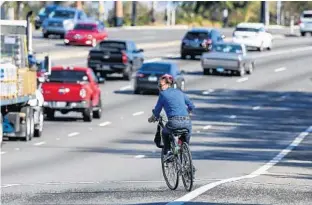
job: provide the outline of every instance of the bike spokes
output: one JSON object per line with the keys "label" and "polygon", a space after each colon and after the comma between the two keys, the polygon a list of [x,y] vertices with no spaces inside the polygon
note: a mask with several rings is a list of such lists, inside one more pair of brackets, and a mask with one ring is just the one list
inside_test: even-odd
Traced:
{"label": "bike spokes", "polygon": [[189,147],[188,146],[186,143],[183,143],[182,148],[181,157],[182,175],[182,179],[184,186],[187,191],[191,191],[193,186],[194,175],[193,168],[192,158]]}
{"label": "bike spokes", "polygon": [[179,176],[177,170],[177,161],[175,157],[171,160],[167,162],[164,161],[164,156],[162,151],[161,157],[162,169],[164,178],[168,187],[172,190],[175,190],[178,186],[179,180]]}

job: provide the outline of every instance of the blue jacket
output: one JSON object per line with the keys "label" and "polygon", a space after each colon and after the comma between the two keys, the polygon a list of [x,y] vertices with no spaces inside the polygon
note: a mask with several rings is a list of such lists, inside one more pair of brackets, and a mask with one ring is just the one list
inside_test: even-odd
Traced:
{"label": "blue jacket", "polygon": [[188,116],[188,110],[192,112],[195,107],[194,105],[190,100],[181,90],[172,88],[169,88],[165,90],[160,92],[159,96],[158,101],[153,111],[154,117],[159,118],[162,109],[163,107],[165,111],[168,118],[176,116]]}

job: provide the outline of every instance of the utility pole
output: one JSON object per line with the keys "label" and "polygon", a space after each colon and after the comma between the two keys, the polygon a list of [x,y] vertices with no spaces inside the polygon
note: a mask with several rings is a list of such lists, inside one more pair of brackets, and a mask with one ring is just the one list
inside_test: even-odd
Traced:
{"label": "utility pole", "polygon": [[277,21],[277,25],[280,25],[281,23],[281,11],[282,1],[277,1],[277,7],[276,5],[277,9],[276,11],[277,17],[276,15]]}
{"label": "utility pole", "polygon": [[117,27],[121,27],[123,24],[123,5],[122,1],[115,1],[115,26]]}
{"label": "utility pole", "polygon": [[154,23],[156,21],[155,14],[156,1],[152,1],[151,14],[151,22]]}
{"label": "utility pole", "polygon": [[170,3],[172,2],[168,1],[166,8],[166,25],[169,26],[171,22],[171,7]]}
{"label": "utility pole", "polygon": [[270,2],[269,1],[265,1],[265,26],[269,26],[270,22],[270,13],[269,4]]}
{"label": "utility pole", "polygon": [[260,21],[261,23],[265,23],[265,1],[261,1],[261,8],[260,17]]}
{"label": "utility pole", "polygon": [[136,25],[136,21],[137,9],[137,2],[136,1],[132,1],[132,16],[131,21],[132,19],[131,26],[135,26]]}

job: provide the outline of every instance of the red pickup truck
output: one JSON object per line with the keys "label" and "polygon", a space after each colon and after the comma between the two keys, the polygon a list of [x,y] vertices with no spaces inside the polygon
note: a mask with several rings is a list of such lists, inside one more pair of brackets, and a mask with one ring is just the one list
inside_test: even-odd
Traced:
{"label": "red pickup truck", "polygon": [[70,67],[56,66],[51,68],[51,74],[43,84],[42,87],[42,92],[45,100],[44,105],[44,109],[48,119],[53,119],[56,111],[60,111],[62,114],[66,114],[72,111],[77,112],[81,112],[83,116],[83,120],[86,121],[91,122],[93,118],[101,118],[102,107],[101,98],[101,91],[98,83],[104,83],[104,78],[97,78],[94,73],[90,68],[80,67]]}

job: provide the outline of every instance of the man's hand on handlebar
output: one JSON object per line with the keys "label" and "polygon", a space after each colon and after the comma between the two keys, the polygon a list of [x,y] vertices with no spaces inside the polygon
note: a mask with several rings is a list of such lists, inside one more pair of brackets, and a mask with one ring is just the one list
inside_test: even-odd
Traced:
{"label": "man's hand on handlebar", "polygon": [[150,123],[158,121],[157,120],[157,119],[153,114],[152,116],[148,118],[148,122]]}

